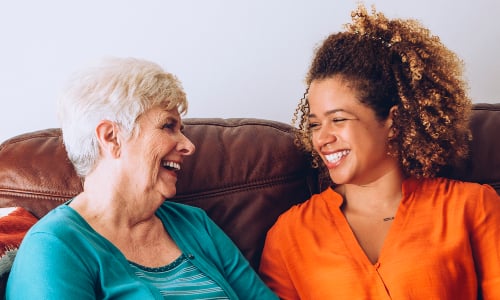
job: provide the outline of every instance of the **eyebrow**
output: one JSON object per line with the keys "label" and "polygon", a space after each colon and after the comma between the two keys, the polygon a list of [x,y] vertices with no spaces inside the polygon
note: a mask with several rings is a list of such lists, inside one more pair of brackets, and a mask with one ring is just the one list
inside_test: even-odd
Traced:
{"label": "eyebrow", "polygon": [[[329,110],[324,113],[325,116],[328,116],[334,114],[338,112],[344,112],[349,113],[349,112],[343,109],[331,109],[333,110]],[[314,114],[309,114],[309,116],[307,117],[311,118],[318,117]]]}
{"label": "eyebrow", "polygon": [[162,113],[166,115],[165,118],[166,121],[173,122],[177,125],[178,123],[180,127],[180,131],[182,131],[185,129],[185,125],[184,122],[182,122],[181,118],[173,114],[168,110],[163,110]]}
{"label": "eyebrow", "polygon": [[180,118],[172,117],[168,117],[168,120],[172,121],[170,122],[175,122],[176,125],[179,125],[179,129],[181,132],[185,129],[185,125]]}

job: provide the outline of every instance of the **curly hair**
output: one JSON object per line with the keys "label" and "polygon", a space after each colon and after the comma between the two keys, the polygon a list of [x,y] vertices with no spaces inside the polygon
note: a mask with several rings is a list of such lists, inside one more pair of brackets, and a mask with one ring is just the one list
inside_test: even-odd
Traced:
{"label": "curly hair", "polygon": [[[466,83],[462,78],[463,62],[451,51],[441,43],[440,39],[432,34],[416,20],[389,19],[373,8],[370,15],[362,4],[352,12],[352,23],[344,25],[347,30],[327,36],[316,52],[306,78],[308,88],[313,81],[338,76],[350,82],[361,103],[373,109],[378,119],[383,120],[387,118],[392,107],[397,107],[393,117],[393,128],[397,134],[389,143],[389,153],[398,158],[404,175],[419,178],[436,177],[442,169],[459,164],[468,154],[468,146],[470,138],[469,121],[471,102],[466,93]],[[296,128],[296,144],[313,155],[313,166],[321,167],[319,156],[314,150],[308,125],[309,108],[307,88],[295,111],[292,123]]]}

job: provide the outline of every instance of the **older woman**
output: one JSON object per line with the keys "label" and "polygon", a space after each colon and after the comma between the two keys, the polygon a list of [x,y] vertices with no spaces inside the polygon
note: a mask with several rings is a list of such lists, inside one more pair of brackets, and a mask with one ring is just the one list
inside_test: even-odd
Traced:
{"label": "older woman", "polygon": [[64,142],[69,158],[83,181],[83,192],[49,213],[28,232],[19,250],[8,281],[7,299],[164,299],[269,299],[276,299],[275,295],[265,286],[233,243],[207,216],[201,209],[166,201],[175,195],[177,174],[185,157],[193,154],[195,147],[182,132],[183,127],[180,115],[186,112],[187,106],[186,98],[179,81],[171,74],[164,72],[157,64],[137,59],[110,59],[103,64],[80,74],[72,81],[60,102],[60,116]]}
{"label": "older woman", "polygon": [[332,186],[283,214],[268,234],[260,267],[265,282],[283,299],[478,299],[500,299],[500,198],[491,186],[452,180],[439,177],[441,170],[462,160],[467,154],[469,113],[471,104],[465,92],[465,85],[461,77],[461,61],[421,24],[413,20],[388,19],[381,13],[369,13],[362,6],[352,13],[353,21],[345,31],[330,35],[317,50],[307,76],[308,89],[305,98],[299,103],[297,114],[299,139],[333,182]]}

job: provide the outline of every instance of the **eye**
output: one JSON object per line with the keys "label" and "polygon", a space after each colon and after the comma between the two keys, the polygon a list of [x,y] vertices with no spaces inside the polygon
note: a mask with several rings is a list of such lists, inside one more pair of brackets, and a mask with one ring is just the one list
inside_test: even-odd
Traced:
{"label": "eye", "polygon": [[165,124],[164,124],[162,128],[165,129],[172,131],[175,130],[177,124],[174,122],[169,122]]}
{"label": "eye", "polygon": [[309,123],[307,128],[310,132],[311,131],[315,130],[319,128],[320,124],[316,122],[311,122],[313,123]]}
{"label": "eye", "polygon": [[337,118],[333,118],[332,121],[335,123],[343,122],[350,119],[345,118],[337,117],[336,117]]}

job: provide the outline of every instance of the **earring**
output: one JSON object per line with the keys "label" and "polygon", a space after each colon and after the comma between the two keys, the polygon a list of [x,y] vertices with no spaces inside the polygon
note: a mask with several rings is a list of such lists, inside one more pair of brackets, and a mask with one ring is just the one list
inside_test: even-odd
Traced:
{"label": "earring", "polygon": [[395,128],[393,127],[391,127],[389,132],[388,139],[388,140],[392,140],[396,135],[397,132]]}

